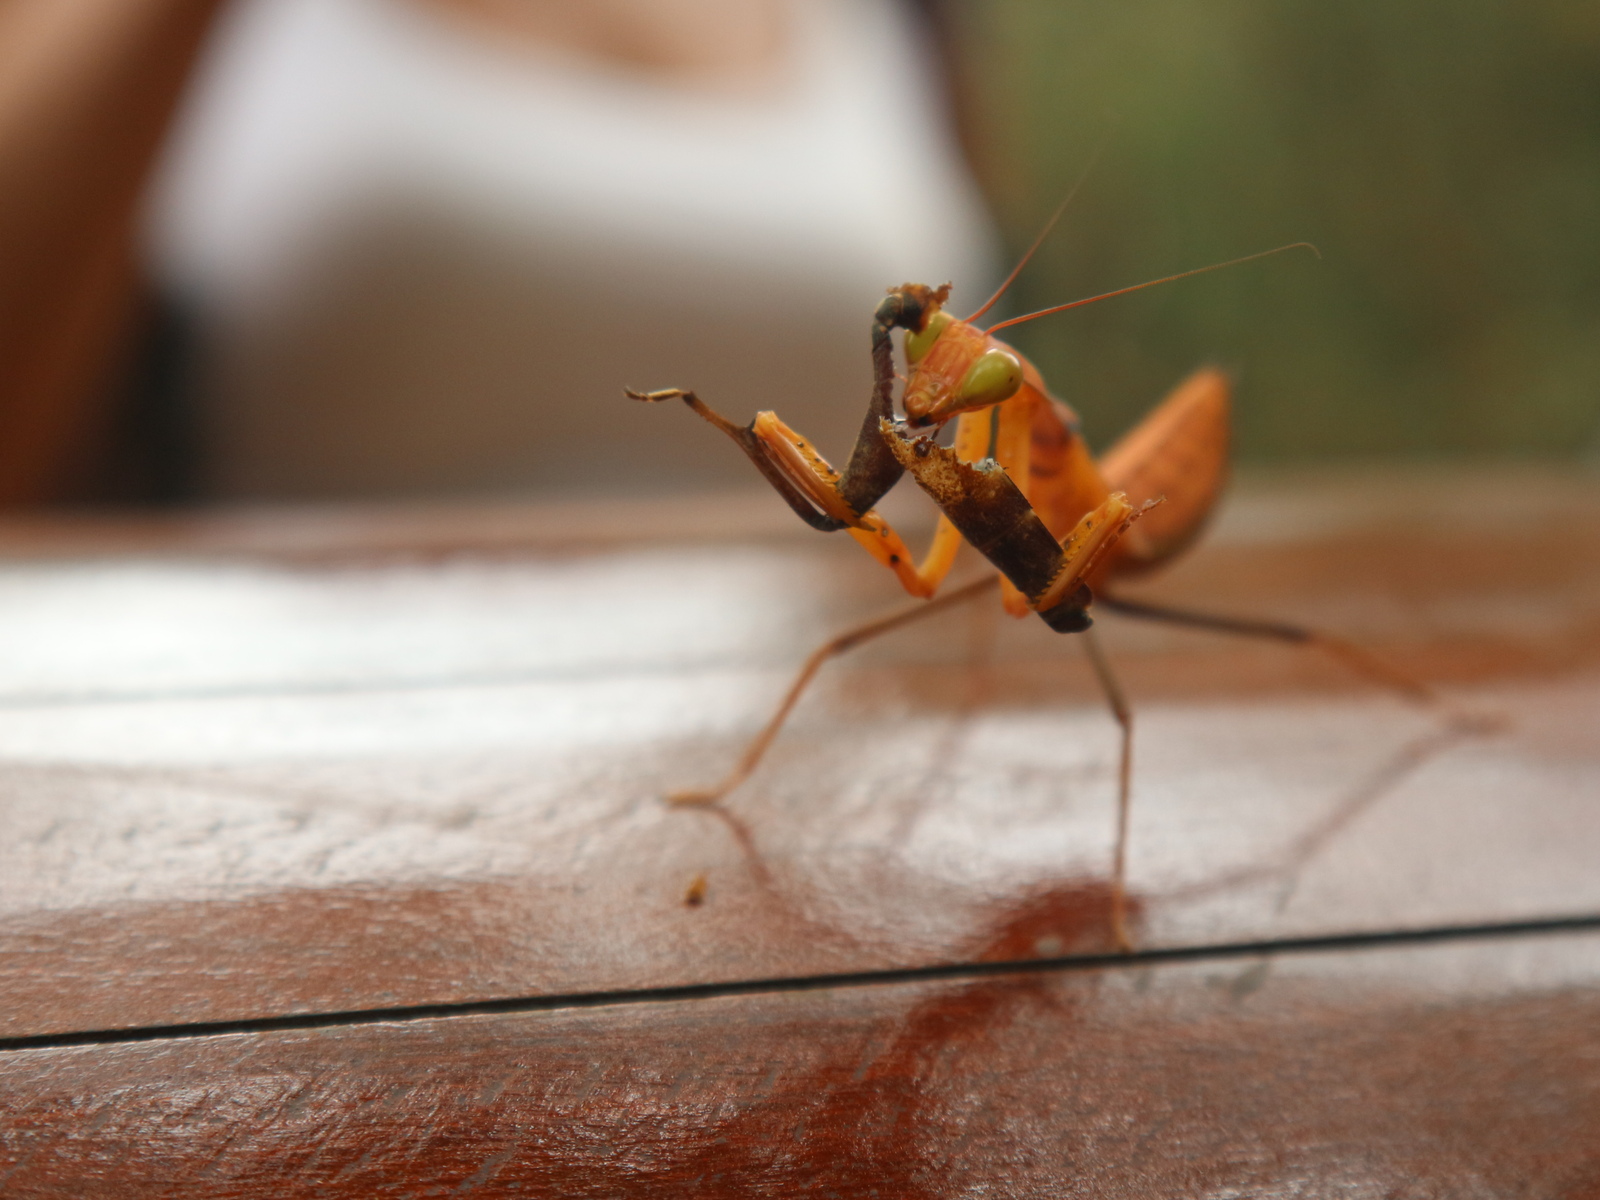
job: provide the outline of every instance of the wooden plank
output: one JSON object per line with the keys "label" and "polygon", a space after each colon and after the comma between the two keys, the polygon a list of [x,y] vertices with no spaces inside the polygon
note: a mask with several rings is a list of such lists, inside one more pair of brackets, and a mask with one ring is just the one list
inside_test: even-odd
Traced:
{"label": "wooden plank", "polygon": [[[459,695],[404,696],[376,708],[353,700],[242,702],[218,725],[220,701],[113,712],[123,728],[91,724],[85,742],[159,743],[173,733],[211,747],[246,738],[236,766],[156,761],[11,765],[3,973],[6,1034],[673,984],[966,960],[993,910],[1068,881],[1105,891],[1114,744],[1102,718],[1086,710],[999,715],[971,722],[956,754],[940,743],[953,717],[935,712],[849,731],[827,722],[799,729],[769,771],[726,815],[668,810],[653,798],[659,779],[688,776],[694,759],[638,737],[591,742],[587,758],[516,744],[548,722],[571,731],[571,688],[520,709],[497,696],[497,745],[483,746],[484,706],[450,712]],[[1332,703],[1157,708],[1147,716],[1131,872],[1146,946],[1184,945],[1362,929],[1516,919],[1600,910],[1597,750],[1587,740],[1594,688],[1523,695],[1523,714],[1550,723],[1445,753],[1370,805],[1363,790],[1420,730],[1390,708]],[[1105,925],[1059,932],[1021,956],[1105,949]],[[649,698],[652,720],[712,702],[714,682]],[[366,753],[317,757],[317,738],[373,736]],[[621,687],[591,697],[588,716],[616,721],[629,699]],[[706,904],[686,907],[684,888],[700,872],[711,882]],[[263,726],[297,752],[275,758],[254,739]],[[444,729],[466,744],[421,747]]]}
{"label": "wooden plank", "polygon": [[[0,702],[11,704],[90,698],[361,687],[733,665],[786,667],[815,639],[902,600],[891,580],[848,542],[807,531],[771,496],[743,495],[671,502],[251,512],[160,520],[0,519]],[[1430,673],[1465,680],[1600,662],[1600,491],[1593,478],[1493,474],[1343,481],[1316,488],[1258,485],[1228,505],[1200,550],[1154,581],[1155,596],[1317,623],[1418,660]],[[1052,637],[1031,622],[1003,622],[998,661],[1077,660],[1071,639]],[[902,637],[865,656],[868,661],[949,662],[948,638]],[[1128,653],[1212,644],[1136,627],[1123,633]],[[1158,694],[1165,670],[1149,673]]]}
{"label": "wooden plank", "polygon": [[[664,810],[662,790],[711,778],[731,757],[808,643],[834,622],[883,607],[885,579],[829,539],[531,551],[438,561],[445,524],[425,525],[426,562],[394,558],[410,537],[403,522],[372,538],[384,554],[363,559],[358,536],[282,535],[288,557],[263,557],[260,527],[231,558],[219,536],[194,553],[53,561],[34,552],[0,574],[0,637],[14,674],[0,717],[0,1032],[9,1035],[913,966],[974,958],[997,911],[1068,886],[1104,898],[1115,740],[1071,641],[978,613],[954,615],[833,671],[763,770],[719,815]],[[1370,486],[1317,501],[1270,488],[1234,510],[1215,541],[1150,593],[1200,605],[1310,619],[1346,632],[1512,720],[1507,731],[1423,753],[1439,727],[1297,650],[1105,621],[1108,640],[1141,708],[1132,869],[1145,946],[1177,946],[1406,926],[1515,920],[1600,910],[1600,754],[1591,735],[1600,701],[1600,557],[1600,505],[1592,484],[1552,490],[1454,481],[1400,496]],[[1105,923],[1058,930],[1007,952],[1022,958],[1103,950]],[[684,889],[705,872],[708,903],[687,908]],[[1398,531],[1380,522],[1397,504],[1416,518]],[[993,669],[972,665],[993,629]]]}
{"label": "wooden plank", "polygon": [[[0,1055],[0,1190],[15,1197],[560,1195],[564,1197],[810,1195],[857,1197],[1248,1195],[1266,1197],[1588,1197],[1600,1187],[1600,934],[1568,935],[1005,976],[19,1051]],[[991,953],[1099,915],[1065,893],[1038,897],[998,917],[986,932]]]}

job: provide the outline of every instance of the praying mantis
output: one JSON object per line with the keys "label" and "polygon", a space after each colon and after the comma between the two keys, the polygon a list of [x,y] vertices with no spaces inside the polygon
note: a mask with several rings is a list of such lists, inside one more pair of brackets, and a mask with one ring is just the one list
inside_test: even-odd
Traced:
{"label": "praying mantis", "polygon": [[[1433,691],[1342,639],[1296,625],[1199,613],[1124,599],[1114,591],[1118,581],[1165,565],[1192,544],[1222,493],[1229,467],[1231,382],[1221,370],[1196,370],[1097,462],[1084,442],[1076,415],[1050,391],[1034,365],[994,334],[1007,327],[1160,284],[1312,246],[1302,241],[978,327],[1047,237],[1066,206],[1065,202],[992,297],[965,319],[946,311],[952,287],[907,283],[891,289],[873,312],[870,333],[874,383],[862,425],[846,467],[837,471],[808,440],[768,410],[741,427],[683,388],[624,393],[642,402],[680,401],[732,440],[800,519],[819,532],[845,531],[923,603],[840,633],[810,654],[779,706],[725,778],[713,787],[673,793],[668,800],[681,805],[715,804],[752,774],[804,690],[827,660],[864,642],[996,588],[1011,616],[1037,615],[1056,633],[1079,635],[1120,733],[1111,907],[1112,936],[1119,947],[1131,951],[1126,876],[1133,759],[1131,706],[1090,626],[1095,605],[1129,616],[1320,647],[1359,672],[1415,702],[1436,703]],[[908,473],[941,511],[930,547],[919,561],[874,505]],[[939,595],[963,540],[992,563],[997,573]],[[908,372],[895,414],[893,333],[899,329]],[[933,436],[952,420],[956,427],[949,447]]]}

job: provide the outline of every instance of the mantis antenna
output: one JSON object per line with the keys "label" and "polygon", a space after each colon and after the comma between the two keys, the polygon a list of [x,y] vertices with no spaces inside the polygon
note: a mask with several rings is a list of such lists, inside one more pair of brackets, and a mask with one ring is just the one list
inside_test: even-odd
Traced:
{"label": "mantis antenna", "polygon": [[1309,242],[1297,242],[1291,244],[1167,276],[1001,321],[989,327],[986,332],[991,334],[998,330],[1059,312],[1138,291],[1150,287],[1246,263],[1296,249],[1307,249],[1320,260],[1322,256],[1317,248]]}
{"label": "mantis antenna", "polygon": [[980,308],[964,319],[969,323],[976,320],[992,308],[1005,293],[1053,230],[1071,202],[1093,171],[1109,139],[1109,129],[1101,138],[1080,175],[1031,245],[999,287]]}

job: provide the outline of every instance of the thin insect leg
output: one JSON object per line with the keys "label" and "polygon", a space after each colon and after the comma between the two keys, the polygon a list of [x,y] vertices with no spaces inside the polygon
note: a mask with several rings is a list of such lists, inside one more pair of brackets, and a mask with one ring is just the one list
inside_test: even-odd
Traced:
{"label": "thin insect leg", "polygon": [[751,742],[729,775],[713,788],[672,793],[666,798],[673,805],[706,805],[715,803],[745,780],[758,765],[806,688],[826,661],[867,641],[985,593],[997,586],[998,576],[992,575],[952,590],[941,596],[865,623],[835,636],[817,648],[806,660],[777,709],[762,730]]}
{"label": "thin insect leg", "polygon": [[[819,531],[830,532],[857,524],[898,481],[905,470],[882,438],[881,423],[894,417],[892,393],[894,380],[892,329],[922,330],[929,314],[948,299],[949,284],[937,289],[909,283],[885,296],[875,311],[871,327],[871,352],[874,380],[871,397],[853,451],[842,473],[836,473],[816,456],[826,478],[819,486],[814,471],[795,461],[781,440],[759,436],[755,423],[742,428],[713,411],[691,391],[673,388],[647,392],[623,389],[630,398],[650,403],[679,398],[703,418],[734,440],[801,519]],[[813,457],[809,447],[796,447],[800,459]],[[787,466],[771,456],[773,449],[790,461]],[[790,468],[801,467],[791,477]]]}
{"label": "thin insect leg", "polygon": [[654,403],[676,399],[682,400],[691,410],[726,435],[740,447],[768,482],[800,518],[813,528],[823,532],[831,532],[845,527],[847,522],[839,515],[819,510],[814,501],[818,498],[804,491],[769,457],[752,427],[740,426],[724,417],[698,398],[694,392],[675,388],[662,389],[650,392],[641,392],[625,388],[623,393],[631,399]]}
{"label": "thin insect leg", "polygon": [[1083,632],[1083,645],[1121,733],[1116,827],[1112,873],[1112,930],[1117,946],[1125,952],[1132,952],[1133,944],[1127,926],[1126,859],[1131,799],[1133,718],[1131,708],[1093,629]]}
{"label": "thin insect leg", "polygon": [[1097,605],[1130,616],[1237,635],[1258,637],[1319,648],[1359,675],[1390,690],[1410,703],[1446,714],[1446,729],[1406,746],[1375,775],[1337,805],[1332,815],[1295,842],[1285,861],[1264,872],[1247,871],[1222,885],[1241,882],[1255,874],[1283,875],[1287,882],[1278,902],[1280,910],[1288,903],[1298,882],[1298,872],[1337,833],[1430,760],[1464,738],[1496,731],[1505,724],[1503,717],[1460,710],[1428,684],[1402,672],[1375,655],[1341,637],[1289,623],[1208,614],[1099,595]]}
{"label": "thin insect leg", "polygon": [[1095,598],[1099,606],[1128,616],[1244,636],[1252,636],[1318,648],[1355,673],[1387,689],[1411,703],[1445,711],[1454,725],[1466,730],[1479,730],[1494,724],[1477,715],[1460,712],[1427,683],[1404,672],[1361,647],[1341,637],[1291,623],[1224,616],[1152,604],[1101,594]]}

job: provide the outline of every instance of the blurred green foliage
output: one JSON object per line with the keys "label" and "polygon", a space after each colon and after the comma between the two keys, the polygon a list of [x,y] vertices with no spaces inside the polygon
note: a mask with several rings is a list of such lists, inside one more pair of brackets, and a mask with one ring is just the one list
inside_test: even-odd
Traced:
{"label": "blurred green foliage", "polygon": [[947,8],[965,85],[971,147],[1011,248],[1020,252],[1105,138],[1107,148],[1059,229],[1006,301],[1014,314],[1295,240],[1315,241],[1325,258],[1291,254],[1051,317],[1006,332],[1081,413],[1094,443],[1103,446],[1197,362],[1216,361],[1239,374],[1239,454],[1257,459],[1398,455],[1593,455],[1600,450],[1600,1],[1573,0],[973,0]]}

